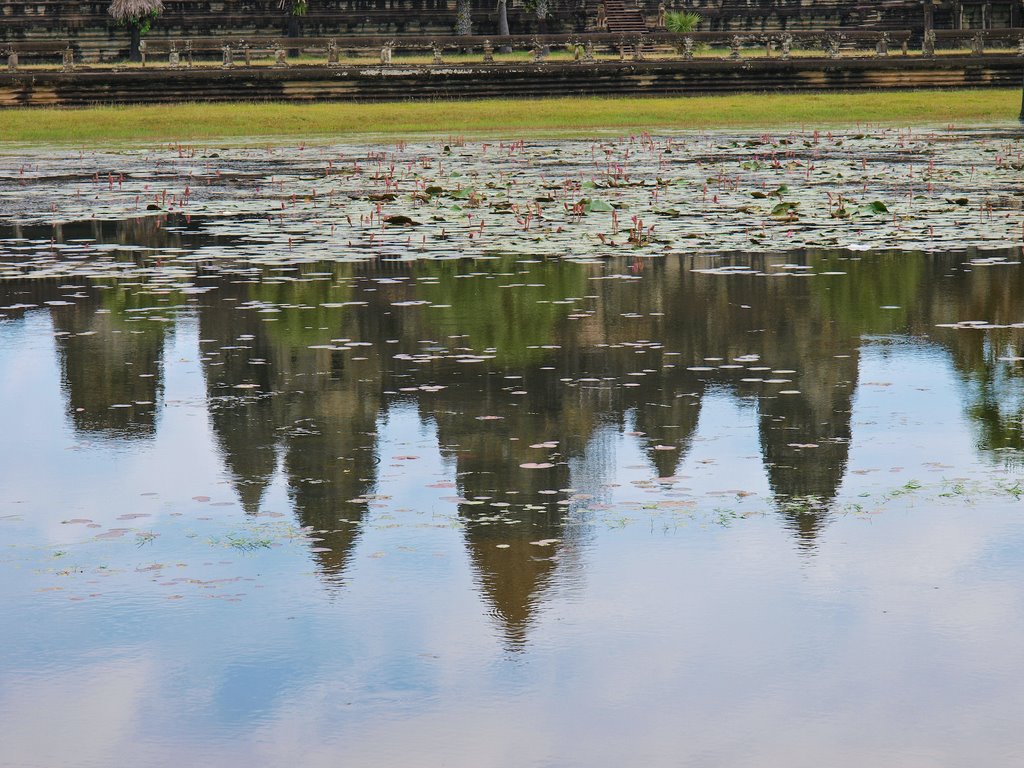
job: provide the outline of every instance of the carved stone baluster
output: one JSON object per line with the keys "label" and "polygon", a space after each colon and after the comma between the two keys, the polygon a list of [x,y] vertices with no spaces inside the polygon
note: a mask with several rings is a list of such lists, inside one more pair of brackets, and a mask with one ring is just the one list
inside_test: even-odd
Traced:
{"label": "carved stone baluster", "polygon": [[930,29],[924,32],[922,43],[922,55],[929,58],[934,57],[935,53],[936,35],[934,30]]}
{"label": "carved stone baluster", "polygon": [[639,36],[636,40],[633,46],[633,55],[632,57],[634,61],[643,61],[644,59],[643,50],[644,40],[643,36]]}
{"label": "carved stone baluster", "polygon": [[544,47],[538,37],[533,38],[532,57],[533,64],[540,64],[544,62],[545,55],[544,54]]}
{"label": "carved stone baluster", "polygon": [[841,39],[839,35],[831,34],[826,37],[826,53],[829,59],[838,59],[840,56]]}
{"label": "carved stone baluster", "polygon": [[740,50],[742,45],[742,37],[735,35],[731,38],[730,45],[730,52],[729,59],[736,61],[740,60],[741,56]]}

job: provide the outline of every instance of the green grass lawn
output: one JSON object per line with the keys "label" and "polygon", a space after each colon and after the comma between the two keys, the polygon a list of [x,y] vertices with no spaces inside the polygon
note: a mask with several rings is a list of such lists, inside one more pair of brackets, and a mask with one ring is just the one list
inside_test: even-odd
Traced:
{"label": "green grass lawn", "polygon": [[265,103],[194,104],[73,109],[0,109],[0,141],[26,143],[42,142],[92,144],[158,140],[188,141],[219,138],[285,136],[319,139],[360,134],[382,134],[400,139],[426,133],[455,135],[481,133],[506,139],[524,134],[579,134],[603,130],[645,130],[723,128],[767,129],[793,125],[814,127],[875,123],[914,125],[940,125],[1015,121],[1020,111],[1020,89],[981,89],[977,90],[799,94],[751,94],[720,96],[659,98],[577,98],[419,102],[376,104],[333,103],[325,104]]}

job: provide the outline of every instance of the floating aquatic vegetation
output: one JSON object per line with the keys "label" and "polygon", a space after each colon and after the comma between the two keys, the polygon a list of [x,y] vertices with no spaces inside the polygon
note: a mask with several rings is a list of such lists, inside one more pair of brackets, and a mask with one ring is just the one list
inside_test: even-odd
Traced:
{"label": "floating aquatic vegetation", "polygon": [[[138,150],[81,152],[75,159],[47,149],[0,156],[0,224],[9,226],[2,273],[40,276],[68,272],[67,260],[74,259],[77,275],[139,274],[138,258],[185,277],[188,263],[225,260],[284,265],[323,260],[442,259],[505,254],[585,259],[637,249],[651,255],[699,250],[769,252],[805,247],[932,249],[969,245],[1006,246],[1021,242],[1017,162],[1024,152],[1019,135],[1009,132],[933,131],[912,133],[884,127],[873,133],[798,131],[749,139],[719,133],[596,140],[464,144],[458,153],[445,153],[441,143],[303,146],[301,153],[287,148],[163,146]],[[159,236],[153,246],[113,245],[95,237],[69,241],[48,237],[34,240],[19,233],[87,221],[98,227],[131,218]]]}

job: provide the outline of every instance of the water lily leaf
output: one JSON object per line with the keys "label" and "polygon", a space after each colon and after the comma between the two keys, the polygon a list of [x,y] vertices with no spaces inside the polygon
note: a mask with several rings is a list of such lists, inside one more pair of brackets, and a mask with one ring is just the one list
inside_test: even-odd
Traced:
{"label": "water lily leaf", "polygon": [[785,217],[795,213],[800,204],[799,202],[791,201],[786,202],[781,202],[774,206],[771,212],[771,217]]}
{"label": "water lily leaf", "polygon": [[870,203],[862,205],[858,209],[861,214],[879,214],[888,213],[889,210],[883,202],[877,200]]}
{"label": "water lily leaf", "polygon": [[386,224],[393,226],[420,226],[422,223],[404,215],[392,215],[386,216],[383,219]]}

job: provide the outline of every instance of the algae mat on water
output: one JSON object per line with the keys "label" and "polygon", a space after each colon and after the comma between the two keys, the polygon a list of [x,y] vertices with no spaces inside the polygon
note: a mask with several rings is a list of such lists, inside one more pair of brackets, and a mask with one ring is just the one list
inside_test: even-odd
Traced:
{"label": "algae mat on water", "polygon": [[497,100],[368,104],[283,104],[275,103],[195,104],[137,107],[108,107],[81,109],[0,109],[0,141],[96,143],[142,140],[191,140],[204,138],[300,135],[385,134],[449,133],[515,131],[576,133],[604,129],[680,129],[798,125],[818,126],[870,122],[913,124],[989,123],[1015,120],[1020,107],[1020,92],[1015,89],[811,94],[752,94],[654,99],[580,98],[525,100]]}

